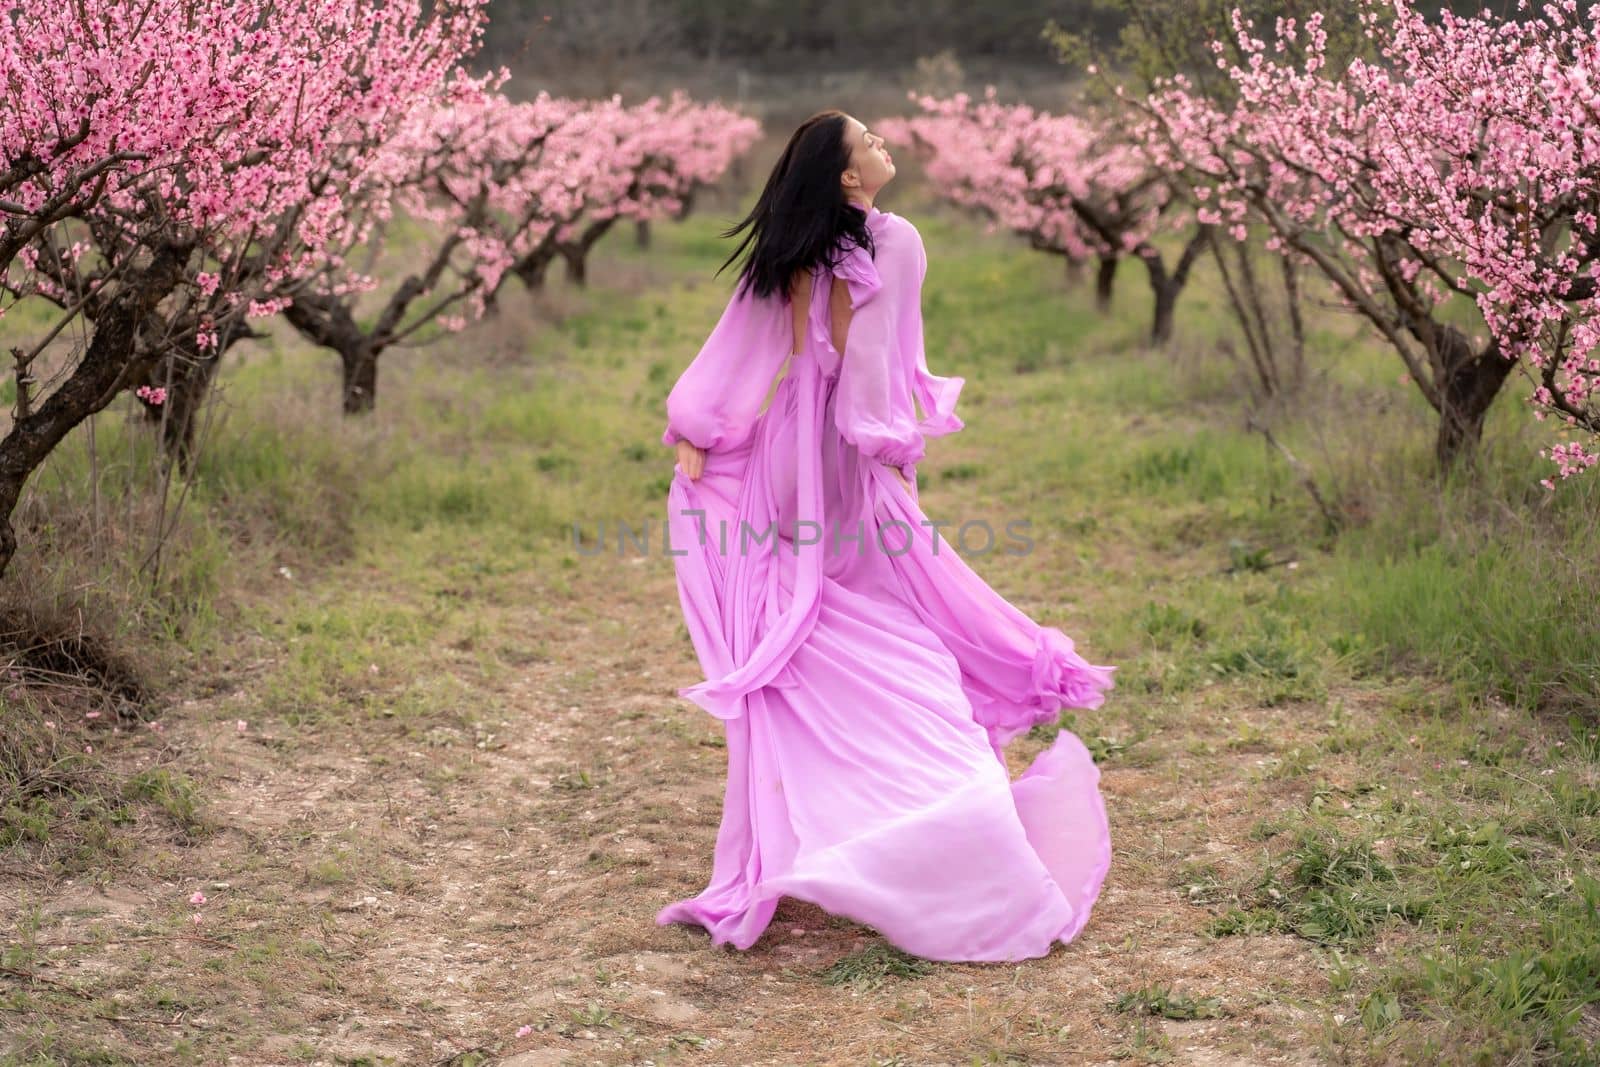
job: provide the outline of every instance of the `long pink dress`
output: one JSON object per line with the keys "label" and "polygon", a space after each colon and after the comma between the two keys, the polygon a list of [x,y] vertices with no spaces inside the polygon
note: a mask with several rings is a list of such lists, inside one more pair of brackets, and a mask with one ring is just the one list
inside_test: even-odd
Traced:
{"label": "long pink dress", "polygon": [[953,409],[965,379],[931,374],[924,355],[920,295],[928,263],[920,234],[908,219],[872,207],[867,213],[876,255],[853,248],[836,271],[848,285],[853,311],[843,357],[830,342],[828,268],[816,269],[805,341],[765,412],[757,412],[794,342],[788,302],[736,293],[704,346],[669,394],[665,445],[681,438],[709,451],[700,480],[676,470],[669,494],[668,532],[686,624],[707,681],[678,690],[725,724],[729,774],[710,882],[700,894],[662,908],[656,922],[703,925],[714,943],[751,947],[786,894],[870,926],[907,953],[941,961],[1011,961],[1042,956],[1083,929],[1110,866],[1110,835],[1096,765],[1079,738],[1066,730],[1013,782],[1001,753],[1008,741],[1065,709],[1100,707],[1116,668],[1089,664],[1060,629],[1042,627],[996,593],[963,561],[890,468],[905,466],[912,485],[927,439],[963,428]]}

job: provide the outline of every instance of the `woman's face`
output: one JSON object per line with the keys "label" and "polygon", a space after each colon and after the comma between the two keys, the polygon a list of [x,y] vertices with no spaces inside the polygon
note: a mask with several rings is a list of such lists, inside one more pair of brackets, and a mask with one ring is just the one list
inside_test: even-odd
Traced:
{"label": "woman's face", "polygon": [[847,196],[870,202],[895,175],[895,167],[883,140],[858,120],[850,116],[846,121],[846,138],[849,144],[851,163],[840,179]]}

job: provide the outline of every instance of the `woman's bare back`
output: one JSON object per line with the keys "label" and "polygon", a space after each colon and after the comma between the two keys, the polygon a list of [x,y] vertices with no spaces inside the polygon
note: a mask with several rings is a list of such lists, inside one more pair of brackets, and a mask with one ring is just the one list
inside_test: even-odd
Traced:
{"label": "woman's bare back", "polygon": [[[774,380],[762,410],[767,410],[778,386],[786,376],[793,359],[803,348],[807,335],[809,312],[813,291],[813,278],[810,271],[799,271],[790,287],[791,322],[793,342],[791,352]],[[831,280],[829,299],[830,328],[833,346],[843,360],[846,350],[846,342],[853,313],[848,285],[843,278],[835,275]],[[908,485],[904,473],[895,467],[895,474],[903,485]]]}
{"label": "woman's bare back", "polygon": [[[803,347],[807,334],[808,316],[813,290],[813,277],[810,271],[800,271],[790,288],[793,345],[790,357],[797,355]],[[847,284],[842,278],[832,275],[829,305],[831,334],[834,348],[843,355],[849,326],[853,313]]]}
{"label": "woman's bare back", "polygon": [[[810,305],[813,292],[813,277],[809,270],[798,271],[789,289],[791,312],[792,340],[791,351],[774,378],[762,407],[763,413],[769,407],[779,385],[786,377],[793,359],[803,348],[807,335]],[[831,283],[830,296],[830,326],[834,348],[843,355],[849,326],[853,313],[847,284],[842,278],[834,276]]]}

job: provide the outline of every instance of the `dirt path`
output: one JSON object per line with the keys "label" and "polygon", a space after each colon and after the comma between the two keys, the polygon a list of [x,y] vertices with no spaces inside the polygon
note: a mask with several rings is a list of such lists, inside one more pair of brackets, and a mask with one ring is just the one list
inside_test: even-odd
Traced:
{"label": "dirt path", "polygon": [[[653,925],[655,910],[705,884],[720,812],[725,754],[717,724],[673,694],[699,674],[681,624],[669,559],[653,557],[582,565],[560,596],[528,571],[486,579],[471,590],[487,628],[526,652],[522,667],[481,672],[470,641],[441,646],[416,672],[451,672],[467,685],[462,707],[421,718],[375,714],[314,728],[285,726],[241,665],[232,691],[194,701],[166,717],[160,758],[201,775],[215,832],[190,845],[152,839],[101,887],[67,885],[44,901],[38,941],[145,936],[167,938],[39,950],[36,972],[96,990],[106,1011],[68,1013],[65,1031],[152,1063],[792,1064],[1095,1063],[1126,1059],[1205,1064],[1323,1063],[1315,999],[1328,987],[1306,942],[1284,935],[1210,939],[1202,930],[1213,914],[1185,883],[1241,876],[1259,857],[1250,826],[1281,798],[1258,775],[1265,753],[1214,745],[1229,727],[1207,719],[1170,722],[1102,771],[1116,851],[1106,890],[1078,942],[1023,965],[933,965],[928,974],[838,985],[823,981],[827,967],[882,942],[871,930],[786,899],[765,937],[748,952],[712,948],[701,930]],[[1222,1000],[1226,1015],[1185,1022],[1113,1009],[1117,996],[1151,986]],[[334,599],[373,577],[354,568],[332,572],[298,595]],[[1292,707],[1249,713],[1262,735],[1293,741]],[[238,658],[266,673],[285,651],[260,638]],[[1131,695],[1096,721],[1096,732],[1123,736]],[[1013,745],[1014,773],[1041,747],[1025,738]],[[142,737],[117,758],[149,757],[154,741]]]}

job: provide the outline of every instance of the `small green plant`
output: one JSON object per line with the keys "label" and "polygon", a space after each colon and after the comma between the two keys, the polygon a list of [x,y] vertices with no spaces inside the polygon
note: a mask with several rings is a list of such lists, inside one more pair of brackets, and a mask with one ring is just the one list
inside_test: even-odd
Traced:
{"label": "small green plant", "polygon": [[1113,1010],[1122,1013],[1158,1016],[1178,1020],[1191,1020],[1205,1018],[1220,1018],[1226,1014],[1220,997],[1212,996],[1198,998],[1172,992],[1166,985],[1156,984],[1121,994],[1112,1004]]}
{"label": "small green plant", "polygon": [[1265,547],[1253,547],[1235,538],[1228,543],[1228,547],[1230,563],[1227,569],[1229,573],[1250,572],[1263,573],[1275,564],[1271,556],[1271,550]]}
{"label": "small green plant", "polygon": [[931,962],[905,953],[885,943],[879,942],[842,958],[823,970],[820,976],[822,983],[829,985],[848,985],[867,990],[878,988],[890,979],[915,979],[933,973],[934,966]]}
{"label": "small green plant", "polygon": [[1401,1003],[1394,993],[1386,990],[1375,990],[1364,998],[1361,1005],[1360,1016],[1363,1025],[1369,1032],[1382,1032],[1402,1017]]}
{"label": "small green plant", "polygon": [[592,1001],[582,1008],[574,1009],[571,1013],[571,1018],[575,1024],[586,1027],[602,1027],[611,1028],[615,1027],[619,1018],[616,1013],[597,1002]]}
{"label": "small green plant", "polygon": [[141,800],[153,802],[176,822],[186,834],[194,835],[205,827],[198,814],[199,796],[196,783],[186,775],[160,767],[154,767],[136,773],[124,783],[124,795],[131,800]]}
{"label": "small green plant", "polygon": [[1140,622],[1142,630],[1156,641],[1159,647],[1167,647],[1179,640],[1203,640],[1207,635],[1209,629],[1203,620],[1172,604],[1151,602],[1145,605]]}
{"label": "small green plant", "polygon": [[559,774],[552,783],[552,788],[564,791],[574,791],[598,788],[598,781],[591,776],[588,770],[581,768],[576,768],[572,771]]}
{"label": "small green plant", "polygon": [[975,479],[981,476],[982,468],[976,464],[968,463],[956,463],[943,468],[940,472],[941,477],[946,481],[966,481]]}
{"label": "small green plant", "polygon": [[1197,457],[1196,451],[1187,445],[1146,452],[1138,456],[1130,466],[1127,477],[1131,485],[1148,487],[1176,485],[1182,481],[1195,469]]}
{"label": "small green plant", "polygon": [[1269,925],[1262,911],[1277,911],[1279,920],[1273,927],[1326,946],[1345,946],[1365,942],[1381,924],[1391,919],[1414,923],[1427,916],[1433,908],[1426,898],[1405,895],[1394,871],[1366,841],[1342,841],[1323,830],[1305,826],[1292,846],[1257,883],[1251,909],[1225,916],[1212,925],[1216,935],[1265,932]]}
{"label": "small green plant", "polygon": [[1211,922],[1207,928],[1207,933],[1213,937],[1262,935],[1285,931],[1284,919],[1280,912],[1269,908],[1255,908],[1247,909],[1232,908]]}

